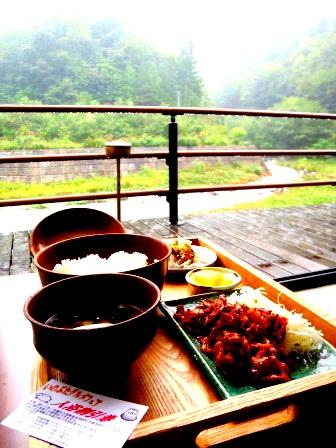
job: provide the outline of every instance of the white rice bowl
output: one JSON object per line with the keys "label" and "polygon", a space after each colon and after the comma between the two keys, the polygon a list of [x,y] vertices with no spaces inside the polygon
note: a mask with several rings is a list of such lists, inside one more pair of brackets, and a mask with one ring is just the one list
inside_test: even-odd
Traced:
{"label": "white rice bowl", "polygon": [[55,265],[53,272],[65,274],[81,275],[103,273],[114,273],[132,270],[147,266],[148,262],[148,258],[146,255],[139,252],[134,252],[130,253],[123,251],[120,251],[113,253],[107,258],[102,258],[97,254],[90,254],[82,258],[74,259],[65,259]]}

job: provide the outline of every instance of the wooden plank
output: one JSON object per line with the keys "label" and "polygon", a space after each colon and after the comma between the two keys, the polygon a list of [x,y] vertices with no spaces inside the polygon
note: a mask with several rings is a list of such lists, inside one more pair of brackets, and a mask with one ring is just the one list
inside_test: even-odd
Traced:
{"label": "wooden plank", "polygon": [[132,221],[132,226],[136,233],[142,234],[155,237],[161,238],[170,236],[170,233],[166,231],[166,235],[163,235],[163,230],[159,229],[160,226],[155,224],[154,220],[147,221],[149,220],[139,220],[137,221]]}
{"label": "wooden plank", "polygon": [[329,226],[327,221],[323,223],[314,219],[305,212],[301,214],[296,212],[290,215],[286,214],[279,215],[282,220],[286,220],[286,227],[289,227],[293,233],[297,235],[300,239],[304,238],[308,241],[312,239],[320,244],[318,245],[329,251],[331,247],[336,245],[335,233],[336,227]]}
{"label": "wooden plank", "polygon": [[263,226],[262,231],[264,232],[258,231],[262,229],[255,228],[249,225],[250,232],[243,231],[241,225],[229,223],[223,216],[219,216],[217,219],[224,224],[227,232],[231,229],[238,236],[244,240],[254,244],[259,247],[280,257],[278,261],[279,265],[285,264],[292,274],[324,269],[326,265],[322,263],[318,263],[310,259],[310,254],[299,249],[299,254],[296,249],[295,240],[291,240],[291,244],[283,244],[283,236],[276,231],[271,231]]}
{"label": "wooden plank", "polygon": [[276,247],[275,242],[269,239],[268,234],[266,239],[264,234],[262,239],[260,239],[259,233],[255,231],[251,232],[247,232],[240,226],[230,223],[226,220],[223,220],[221,216],[214,218],[220,225],[225,226],[225,232],[231,235],[255,246],[260,250],[264,251],[266,257],[270,257],[270,253],[272,258],[268,258],[272,263],[289,271],[293,274],[307,273],[310,270],[315,270],[322,269],[324,266],[306,259],[306,258],[299,256],[292,252],[280,247]]}
{"label": "wooden plank", "polygon": [[269,240],[273,239],[274,244],[277,246],[281,245],[285,248],[292,252],[302,256],[310,260],[320,263],[320,267],[313,267],[309,269],[317,270],[323,268],[336,266],[336,252],[328,251],[323,254],[319,247],[318,243],[315,238],[308,238],[303,228],[299,231],[295,232],[292,226],[288,224],[282,224],[279,218],[279,223],[274,228],[261,224],[259,220],[249,220],[239,215],[236,219],[237,225],[241,224],[242,225],[246,222],[250,222],[246,226],[257,233],[259,232],[264,235],[264,238]]}
{"label": "wooden plank", "polygon": [[13,238],[13,246],[11,263],[10,270],[10,275],[31,272],[31,260],[29,248],[29,238],[28,231],[15,232]]}
{"label": "wooden plank", "polygon": [[193,222],[197,222],[197,226],[202,229],[207,228],[211,229],[211,233],[217,237],[212,237],[212,239],[218,241],[218,243],[233,253],[257,268],[265,272],[273,277],[279,277],[283,275],[291,275],[291,272],[285,268],[281,268],[276,265],[273,255],[260,250],[256,247],[239,239],[227,234],[219,228],[210,224],[206,219],[199,217],[201,218],[194,218]]}
{"label": "wooden plank", "polygon": [[269,217],[274,220],[278,216],[287,220],[291,220],[291,224],[294,228],[303,229],[309,233],[310,233],[324,237],[329,238],[335,235],[336,221],[336,211],[326,210],[320,209],[320,210],[309,207],[288,207],[290,208],[274,209],[272,213],[273,217]]}
{"label": "wooden plank", "polygon": [[202,221],[212,229],[212,233],[218,232],[220,236],[226,234],[225,238],[229,237],[234,243],[256,255],[264,260],[269,261],[275,264],[278,262],[278,257],[266,250],[261,249],[258,245],[254,244],[254,241],[250,239],[246,239],[247,234],[245,233],[241,234],[237,225],[235,224],[229,223],[227,219],[221,219],[223,215],[216,215],[214,216],[208,216],[205,218],[197,218],[197,220],[202,219]]}
{"label": "wooden plank", "polygon": [[[197,234],[210,239],[227,248],[243,260],[272,277],[281,277],[319,270],[336,266],[336,204],[323,204],[318,206],[244,210],[236,212],[210,213],[182,218],[183,225],[169,225],[166,217],[151,219],[133,220],[122,222],[128,232],[152,235],[161,238],[170,238],[178,235],[184,237]],[[25,248],[25,237],[19,233],[0,235],[0,275],[15,274],[21,272],[31,272],[30,265],[30,257]]]}
{"label": "wooden plank", "polygon": [[174,231],[173,226],[170,226],[167,221],[159,223],[156,219],[144,219],[143,221],[153,233],[153,237],[155,235],[160,238],[169,238],[173,236],[175,232]]}
{"label": "wooden plank", "polygon": [[196,438],[196,444],[197,448],[206,448],[215,446],[238,438],[268,430],[294,422],[298,415],[298,409],[296,405],[292,404],[286,406],[282,406],[278,409],[263,414],[252,419],[237,419],[236,421],[224,424],[201,432]]}
{"label": "wooden plank", "polygon": [[4,234],[0,234],[0,275],[9,275],[10,271],[11,258],[12,250],[13,238],[13,234],[11,233],[8,233]]}

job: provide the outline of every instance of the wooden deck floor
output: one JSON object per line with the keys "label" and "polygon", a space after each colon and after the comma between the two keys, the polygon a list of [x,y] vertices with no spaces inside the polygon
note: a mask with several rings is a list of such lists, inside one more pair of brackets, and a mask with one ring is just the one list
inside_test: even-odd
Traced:
{"label": "wooden deck floor", "polygon": [[[123,222],[128,232],[145,234],[165,238],[177,235],[184,236],[205,236],[228,250],[235,255],[273,278],[286,277],[293,275],[302,274],[336,267],[336,204],[327,204],[319,206],[311,206],[253,210],[204,214],[195,216],[185,217],[182,225],[176,226],[169,225],[166,218],[146,219]],[[20,273],[31,272],[31,260],[29,255],[28,238],[28,231],[4,234],[0,234],[0,275],[11,275]]]}

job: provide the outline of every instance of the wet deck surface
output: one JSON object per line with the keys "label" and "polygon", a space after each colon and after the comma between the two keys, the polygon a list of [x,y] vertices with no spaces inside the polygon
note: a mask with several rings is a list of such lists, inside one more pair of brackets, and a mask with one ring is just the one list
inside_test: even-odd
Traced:
{"label": "wet deck surface", "polygon": [[[235,212],[210,213],[182,218],[183,224],[176,226],[172,226],[167,223],[167,218],[146,219],[127,221],[123,222],[128,232],[144,234],[164,238],[175,236],[204,236],[223,247],[234,255],[267,274],[273,278],[285,277],[317,271],[336,267],[336,203],[317,206],[294,207],[271,209],[250,210]],[[29,235],[27,230],[4,234],[0,234],[0,275],[11,275],[22,273],[31,272],[32,266],[29,250]]]}

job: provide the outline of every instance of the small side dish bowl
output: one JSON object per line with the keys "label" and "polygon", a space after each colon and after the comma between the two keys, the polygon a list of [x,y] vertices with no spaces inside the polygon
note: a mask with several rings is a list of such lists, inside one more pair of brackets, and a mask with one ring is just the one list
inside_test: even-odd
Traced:
{"label": "small side dish bowl", "polygon": [[31,232],[29,242],[31,254],[35,256],[37,252],[49,245],[60,241],[76,237],[87,235],[110,233],[126,233],[126,230],[120,221],[109,214],[96,209],[83,207],[70,207],[55,212],[49,215],[40,221]]}
{"label": "small side dish bowl", "polygon": [[[111,273],[116,272],[124,272],[144,277],[152,281],[162,290],[168,267],[168,259],[171,253],[171,247],[162,240],[144,235],[124,233],[120,234],[102,234],[78,237],[55,243],[46,247],[37,253],[33,259],[43,286],[56,281],[76,275],[94,274],[105,272]],[[135,265],[134,256],[138,257]],[[57,264],[57,271],[54,270]]]}
{"label": "small side dish bowl", "polygon": [[188,284],[189,284],[198,292],[225,291],[231,290],[237,286],[241,283],[242,279],[241,275],[235,271],[227,268],[214,266],[212,267],[203,267],[194,269],[188,272],[185,277]]}
{"label": "small side dish bowl", "polygon": [[33,331],[33,341],[37,352],[53,366],[66,373],[79,373],[102,374],[111,368],[115,371],[129,365],[144,349],[152,339],[156,331],[158,318],[157,309],[160,299],[160,291],[154,283],[144,278],[128,274],[97,274],[93,275],[78,276],[56,282],[44,287],[28,298],[24,306],[24,315],[30,321]]}

